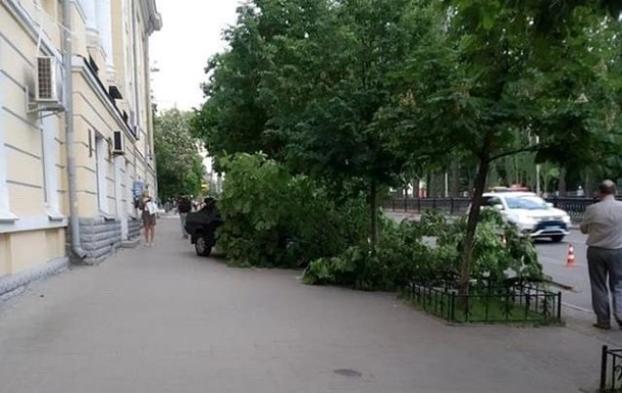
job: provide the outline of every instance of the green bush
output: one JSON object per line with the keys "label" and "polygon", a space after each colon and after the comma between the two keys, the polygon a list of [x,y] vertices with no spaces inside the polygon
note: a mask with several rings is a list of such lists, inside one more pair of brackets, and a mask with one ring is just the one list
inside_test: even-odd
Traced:
{"label": "green bush", "polygon": [[[367,246],[355,246],[338,256],[330,258],[322,258],[312,262],[305,272],[304,279],[305,283],[318,285],[329,284],[341,285],[366,290],[396,290],[413,281],[430,282],[458,275],[463,241],[466,230],[466,220],[460,220],[450,223],[442,216],[433,212],[425,213],[420,222],[404,222],[397,224],[389,220],[382,221],[382,233],[375,253],[371,252]],[[542,278],[542,269],[537,260],[537,254],[531,240],[520,236],[514,227],[503,222],[497,212],[487,211],[482,214],[481,222],[477,230],[472,271],[472,276],[476,279],[497,283],[511,277],[538,279]]]}
{"label": "green bush", "polygon": [[366,231],[367,220],[364,200],[352,199],[337,205],[328,195],[324,187],[306,176],[293,176],[283,166],[261,154],[238,154],[220,161],[226,174],[218,206],[224,221],[218,235],[219,246],[225,253],[232,264],[240,265],[294,267],[305,266],[312,260],[322,257],[338,255],[352,244],[360,243]]}

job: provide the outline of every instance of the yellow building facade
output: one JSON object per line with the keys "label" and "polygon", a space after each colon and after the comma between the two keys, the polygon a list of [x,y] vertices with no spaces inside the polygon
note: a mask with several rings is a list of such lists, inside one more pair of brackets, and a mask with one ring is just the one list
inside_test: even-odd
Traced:
{"label": "yellow building facade", "polygon": [[71,258],[90,263],[98,263],[124,244],[132,245],[139,236],[141,218],[133,205],[136,195],[146,189],[155,196],[157,190],[153,141],[149,65],[149,36],[161,27],[161,19],[153,0],[4,0],[0,4],[0,295],[15,290],[29,281],[65,268]]}

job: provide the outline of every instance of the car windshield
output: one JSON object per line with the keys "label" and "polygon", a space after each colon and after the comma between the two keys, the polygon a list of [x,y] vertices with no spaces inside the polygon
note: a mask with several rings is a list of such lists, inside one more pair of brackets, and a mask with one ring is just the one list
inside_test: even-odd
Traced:
{"label": "car windshield", "polygon": [[538,197],[516,197],[506,198],[506,202],[509,209],[526,209],[531,210],[548,209],[546,202],[542,199]]}

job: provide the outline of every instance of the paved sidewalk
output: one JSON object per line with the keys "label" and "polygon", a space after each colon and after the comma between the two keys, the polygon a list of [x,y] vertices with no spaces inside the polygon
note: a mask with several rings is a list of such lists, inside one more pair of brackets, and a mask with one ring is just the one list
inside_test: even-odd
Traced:
{"label": "paved sidewalk", "polygon": [[156,247],[125,250],[98,267],[81,267],[31,286],[25,293],[0,306],[0,391],[15,393],[116,393],[125,392],[304,393],[353,392],[373,393],[532,392],[562,392],[593,391],[598,381],[600,344],[622,344],[622,332],[597,333],[586,325],[571,323],[570,327],[527,328],[496,326],[450,326],[408,307],[391,295],[301,285],[297,271],[234,269],[213,258],[198,258],[178,233],[178,220],[164,218],[157,224]]}

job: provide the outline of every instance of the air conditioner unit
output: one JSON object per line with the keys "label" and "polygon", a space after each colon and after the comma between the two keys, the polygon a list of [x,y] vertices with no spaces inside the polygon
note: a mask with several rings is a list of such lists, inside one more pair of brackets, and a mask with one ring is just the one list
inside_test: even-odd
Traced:
{"label": "air conditioner unit", "polygon": [[35,85],[35,101],[38,103],[59,103],[59,99],[57,77],[57,61],[54,57],[44,56],[39,56],[37,59]]}
{"label": "air conditioner unit", "polygon": [[125,153],[125,136],[124,136],[122,131],[114,131],[113,142],[112,153],[115,155],[124,155]]}

